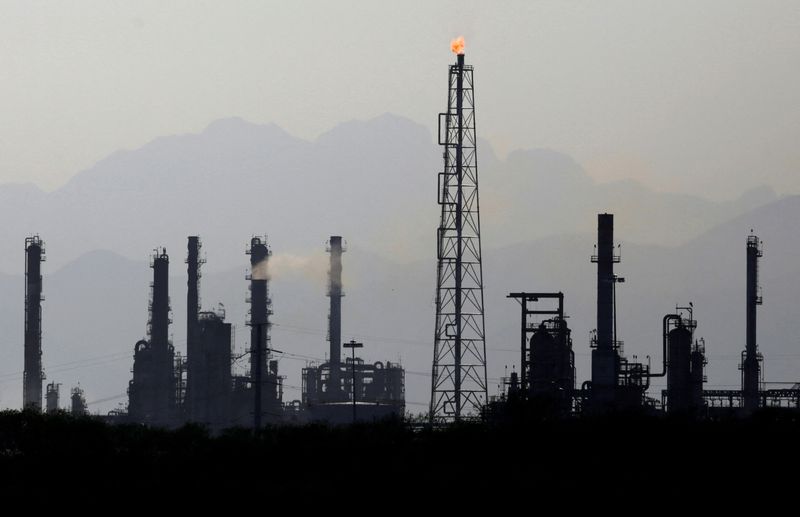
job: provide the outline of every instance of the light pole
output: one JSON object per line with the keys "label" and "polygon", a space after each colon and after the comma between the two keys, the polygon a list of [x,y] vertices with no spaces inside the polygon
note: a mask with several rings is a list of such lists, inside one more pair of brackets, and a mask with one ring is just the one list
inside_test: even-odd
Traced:
{"label": "light pole", "polygon": [[352,351],[352,362],[351,366],[352,370],[352,392],[353,414],[353,425],[356,421],[356,386],[355,363],[355,348],[363,348],[363,343],[357,342],[355,340],[351,340],[350,342],[342,344],[344,348],[350,348]]}

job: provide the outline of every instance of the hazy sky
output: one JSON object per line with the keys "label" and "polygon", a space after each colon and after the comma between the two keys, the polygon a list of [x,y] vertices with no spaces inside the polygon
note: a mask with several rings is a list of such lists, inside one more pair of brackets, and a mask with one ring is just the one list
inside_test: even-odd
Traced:
{"label": "hazy sky", "polygon": [[199,131],[214,119],[236,115],[257,122],[274,122],[299,137],[313,138],[344,120],[369,118],[388,111],[434,127],[437,112],[444,110],[449,38],[462,34],[467,38],[467,60],[475,65],[479,133],[503,153],[515,148],[548,147],[571,154],[599,180],[633,177],[659,189],[698,192],[713,199],[731,197],[752,186],[768,182],[784,193],[800,193],[800,69],[800,1],[671,1],[447,2],[417,1],[308,2],[224,1],[0,1],[0,182],[32,182],[49,191],[116,149],[135,148],[157,136]]}

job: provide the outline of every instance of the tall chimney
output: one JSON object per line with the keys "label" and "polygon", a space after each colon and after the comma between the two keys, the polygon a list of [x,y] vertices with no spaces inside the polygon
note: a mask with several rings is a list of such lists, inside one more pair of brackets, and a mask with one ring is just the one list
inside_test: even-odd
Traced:
{"label": "tall chimney", "polygon": [[[598,214],[598,236],[597,253],[591,260],[597,264],[597,303],[596,346],[592,353],[592,388],[599,390],[615,387],[617,382],[617,354],[615,346],[614,325],[614,263],[620,259],[614,255],[613,214]],[[604,398],[603,394],[598,393],[599,397]]]}
{"label": "tall chimney", "polygon": [[341,362],[341,299],[343,295],[342,286],[342,257],[343,249],[341,236],[331,236],[329,243],[330,263],[328,295],[330,299],[329,326],[330,356],[330,362],[332,369],[339,366]]}
{"label": "tall chimney", "polygon": [[[269,325],[269,311],[268,282],[266,274],[268,260],[271,253],[266,242],[266,238],[258,237],[252,237],[248,253],[250,257],[251,268],[250,281],[250,302],[251,348],[251,375],[255,375],[257,369],[256,365],[260,362],[260,372],[265,372],[269,354],[267,348]],[[261,358],[257,363],[257,357]]]}
{"label": "tall chimney", "polygon": [[42,407],[42,385],[44,378],[41,357],[42,353],[41,340],[41,312],[42,288],[41,263],[44,259],[44,244],[37,235],[26,238],[25,243],[26,257],[25,318],[24,351],[23,407],[40,411]]}

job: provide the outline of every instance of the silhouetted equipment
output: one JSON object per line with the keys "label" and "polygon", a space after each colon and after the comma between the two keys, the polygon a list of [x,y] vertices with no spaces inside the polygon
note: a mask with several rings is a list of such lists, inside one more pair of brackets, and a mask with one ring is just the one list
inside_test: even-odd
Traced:
{"label": "silhouetted equipment", "polygon": [[347,423],[352,421],[352,406],[357,405],[358,419],[370,421],[389,416],[403,416],[405,408],[404,369],[398,364],[393,362],[368,364],[354,355],[342,365],[341,358],[341,299],[344,295],[342,287],[342,254],[344,247],[341,236],[331,236],[326,249],[330,254],[330,263],[328,293],[330,300],[329,328],[328,339],[330,343],[330,360],[318,365],[312,364],[302,370],[302,408],[308,412],[308,419],[327,421],[333,423]]}
{"label": "silhouetted equipment", "polygon": [[[520,360],[522,366],[518,377],[516,372],[512,373],[510,391],[518,392],[526,398],[541,401],[565,415],[571,411],[575,385],[575,370],[571,334],[564,315],[564,293],[542,293],[518,292],[509,294],[508,298],[517,299],[521,307],[521,325]],[[557,309],[530,308],[529,304],[549,299],[557,300]],[[553,316],[543,320],[542,316]]]}
{"label": "silhouetted equipment", "polygon": [[26,279],[25,290],[25,323],[24,348],[23,401],[23,407],[39,411],[42,407],[42,384],[45,378],[42,366],[42,332],[41,321],[42,311],[41,304],[43,300],[42,287],[41,263],[45,260],[45,252],[44,243],[37,234],[25,239],[25,275]]}
{"label": "silhouetted equipment", "polygon": [[302,369],[302,405],[309,412],[309,419],[337,423],[347,423],[352,421],[352,404],[356,404],[358,408],[358,420],[371,421],[390,416],[403,416],[405,408],[405,399],[404,370],[400,364],[392,362],[365,363],[363,359],[357,357],[347,359],[347,364],[340,366],[340,376],[344,381],[344,388],[340,394],[339,400],[330,400],[324,391],[329,379],[330,363],[326,362],[318,366],[312,365]]}
{"label": "silhouetted equipment", "polygon": [[430,415],[431,421],[454,421],[466,416],[477,417],[487,400],[487,388],[482,264],[481,252],[473,72],[473,67],[464,63],[464,54],[458,54],[456,64],[449,66],[448,111],[439,115],[439,144],[444,146],[444,170],[438,176],[438,201],[441,206],[441,215],[437,238],[437,263],[436,310]]}
{"label": "silhouetted equipment", "polygon": [[635,361],[628,361],[623,354],[623,342],[617,337],[616,284],[626,280],[614,274],[614,264],[620,262],[620,255],[614,250],[614,227],[613,214],[598,214],[598,241],[596,254],[591,257],[591,262],[597,263],[597,323],[596,334],[592,340],[592,378],[590,384],[589,409],[594,412],[601,412],[608,409],[623,409],[639,407],[644,404],[646,392],[649,386],[649,366]]}
{"label": "silhouetted equipment", "polygon": [[[693,309],[690,307],[676,308],[678,312],[664,316],[662,328],[662,338],[664,346],[664,353],[665,369],[667,380],[667,388],[662,394],[662,401],[666,401],[666,408],[669,413],[689,413],[696,414],[701,410],[704,403],[703,398],[704,368],[706,364],[704,345],[695,342],[693,337],[697,324],[693,317]],[[690,317],[685,318],[681,312],[686,311]],[[650,377],[660,376],[660,374],[654,374]]]}
{"label": "silhouetted equipment", "polygon": [[251,270],[248,277],[250,281],[250,295],[248,301],[250,305],[250,318],[248,323],[251,327],[250,352],[250,362],[251,408],[254,426],[259,429],[264,418],[273,421],[281,417],[282,405],[282,380],[277,374],[277,367],[274,374],[269,370],[270,358],[270,317],[272,313],[268,287],[268,262],[271,252],[267,244],[266,236],[252,238],[247,253],[250,257]]}
{"label": "silhouetted equipment", "polygon": [[351,371],[351,392],[353,412],[353,416],[352,420],[354,424],[357,419],[357,389],[355,369],[356,362],[355,353],[355,348],[363,348],[363,343],[357,342],[354,339],[342,345],[346,348],[350,348],[352,353],[351,364],[350,363]]}
{"label": "silhouetted equipment", "polygon": [[328,295],[330,303],[328,323],[328,338],[330,346],[329,362],[331,367],[327,384],[326,396],[333,400],[341,399],[341,380],[340,376],[341,356],[341,300],[344,295],[342,287],[342,255],[345,250],[343,246],[341,236],[331,236],[327,247],[330,257]]}
{"label": "silhouetted equipment", "polygon": [[215,431],[232,425],[232,417],[237,413],[235,401],[239,400],[240,405],[250,391],[243,384],[237,398],[234,394],[234,382],[231,370],[232,360],[232,325],[225,322],[226,313],[222,304],[214,311],[200,311],[200,266],[206,262],[200,255],[201,243],[199,236],[189,236],[187,247],[187,357],[183,359],[179,353],[175,354],[176,405],[182,409],[185,420],[203,424]]}
{"label": "silhouetted equipment", "polygon": [[742,393],[745,412],[754,412],[759,406],[759,392],[761,388],[761,364],[763,357],[758,350],[757,337],[757,306],[762,304],[762,299],[758,282],[758,260],[763,254],[761,243],[758,237],[752,234],[747,237],[746,245],[747,259],[746,284],[746,347],[742,354],[742,358],[740,367],[742,374]]}
{"label": "silhouetted equipment", "polygon": [[187,335],[186,358],[187,366],[186,391],[185,395],[186,401],[186,416],[192,421],[203,421],[197,418],[206,413],[200,409],[203,398],[199,393],[203,388],[196,384],[208,374],[200,370],[200,364],[203,360],[198,349],[198,339],[199,325],[198,320],[200,309],[200,291],[201,265],[205,262],[200,258],[201,242],[199,236],[189,236],[187,246]]}
{"label": "silhouetted equipment", "polygon": [[761,367],[763,356],[758,350],[757,337],[757,306],[763,304],[759,284],[759,259],[763,256],[762,241],[751,232],[746,241],[746,347],[742,353],[740,366],[741,374],[741,390],[704,390],[703,395],[711,413],[739,411],[746,416],[751,414],[761,407],[782,407],[800,409],[800,392],[795,385],[785,389],[763,389],[763,371]]}
{"label": "silhouetted equipment", "polygon": [[759,258],[763,257],[762,241],[752,233],[746,239],[746,347],[742,353],[739,368],[741,372],[741,390],[703,390],[703,397],[708,409],[711,414],[717,413],[730,414],[740,413],[746,416],[751,414],[761,407],[779,407],[800,409],[800,391],[793,382],[791,388],[773,389],[763,389],[763,371],[761,367],[763,356],[758,350],[757,337],[757,306],[763,304],[759,283]]}
{"label": "silhouetted equipment", "polygon": [[216,311],[204,311],[199,313],[197,338],[193,368],[189,375],[193,403],[191,417],[191,421],[207,425],[211,428],[223,428],[229,423],[232,385],[231,364],[232,357],[231,352],[231,324],[225,322],[225,310],[221,308]]}
{"label": "silhouetted equipment", "polygon": [[47,384],[46,391],[46,413],[56,413],[59,409],[59,405],[60,385],[54,382],[50,382],[52,383]]}
{"label": "silhouetted equipment", "polygon": [[150,305],[149,340],[141,340],[136,343],[134,355],[133,378],[129,385],[129,415],[132,421],[162,426],[174,425],[176,420],[176,381],[174,367],[175,355],[173,346],[168,337],[170,320],[169,315],[170,309],[168,289],[169,271],[169,258],[165,249],[157,249],[152,258],[151,267],[154,272],[154,280],[152,286],[152,297]]}
{"label": "silhouetted equipment", "polygon": [[592,257],[592,262],[597,263],[597,322],[595,342],[593,343],[591,376],[592,396],[597,400],[609,401],[613,400],[619,374],[619,350],[621,345],[616,339],[614,332],[614,264],[620,262],[620,256],[614,252],[613,237],[613,214],[598,214],[598,242],[596,255]]}
{"label": "silhouetted equipment", "polygon": [[86,415],[88,413],[88,409],[83,389],[78,386],[71,389],[71,409],[70,411],[72,416],[78,417]]}
{"label": "silhouetted equipment", "polygon": [[691,395],[690,408],[697,411],[705,411],[705,400],[703,395],[704,385],[707,380],[705,369],[707,362],[705,351],[705,340],[702,338],[695,340],[690,357],[690,377]]}
{"label": "silhouetted equipment", "polygon": [[187,414],[187,385],[188,359],[180,351],[176,351],[174,355],[173,370],[175,393],[175,405],[174,416],[176,423],[180,421],[185,421]]}

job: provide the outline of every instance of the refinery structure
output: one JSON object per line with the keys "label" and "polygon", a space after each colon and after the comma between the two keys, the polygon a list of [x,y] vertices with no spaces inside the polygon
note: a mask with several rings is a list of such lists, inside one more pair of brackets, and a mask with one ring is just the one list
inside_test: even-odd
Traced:
{"label": "refinery structure", "polygon": [[349,345],[341,343],[342,289],[341,284],[343,241],[341,236],[332,236],[329,241],[330,263],[328,294],[330,301],[329,327],[330,359],[322,364],[309,364],[302,372],[302,401],[284,401],[283,378],[279,373],[278,360],[274,359],[270,336],[271,299],[269,295],[268,264],[271,251],[265,236],[252,237],[246,252],[250,260],[250,271],[247,277],[250,337],[247,353],[249,368],[245,376],[233,373],[232,324],[227,322],[224,309],[201,310],[200,295],[201,242],[199,236],[189,236],[187,248],[187,344],[185,356],[177,353],[168,339],[169,313],[168,256],[164,248],[155,251],[151,264],[154,274],[148,328],[149,339],[138,340],[134,349],[133,377],[128,388],[128,412],[115,415],[115,420],[172,427],[188,422],[198,423],[217,430],[235,426],[257,428],[286,422],[299,423],[317,421],[340,423],[376,420],[393,416],[399,418],[404,415],[404,369],[398,364],[387,361],[369,364],[356,355],[342,359],[342,348]]}
{"label": "refinery structure", "polygon": [[[659,367],[654,372],[650,365],[625,358],[623,342],[617,337],[616,285],[625,279],[614,273],[614,264],[620,263],[620,255],[613,243],[613,214],[598,214],[598,246],[590,261],[597,264],[596,329],[591,340],[591,379],[576,386],[573,343],[564,315],[564,293],[510,293],[508,297],[518,300],[521,307],[520,370],[504,380],[507,390],[488,405],[488,411],[501,416],[511,407],[528,404],[564,415],[599,415],[633,411],[648,414],[667,413],[697,418],[744,417],[764,408],[783,408],[800,412],[800,384],[784,389],[767,389],[761,366],[763,359],[757,344],[757,307],[763,302],[758,282],[759,260],[763,253],[761,240],[754,234],[747,236],[745,242],[746,264],[744,298],[746,309],[745,349],[741,353],[741,387],[733,390],[705,390],[707,357],[704,339],[695,337],[696,322],[692,302],[676,307],[674,313],[664,315],[662,321],[662,354]],[[666,378],[666,388],[659,393],[650,393],[651,379]],[[557,299],[555,308],[547,303]]]}
{"label": "refinery structure", "polygon": [[[746,306],[746,321],[740,365],[741,386],[730,390],[705,390],[707,359],[705,341],[694,336],[698,325],[693,304],[686,300],[668,314],[660,315],[661,355],[654,363],[637,361],[635,347],[626,347],[617,332],[617,284],[626,280],[615,271],[622,259],[614,232],[614,214],[597,214],[597,244],[593,253],[587,253],[586,267],[596,267],[596,326],[587,342],[574,341],[565,309],[569,304],[562,292],[540,292],[533,284],[508,293],[508,305],[494,310],[510,311],[519,308],[519,342],[505,344],[519,349],[515,371],[504,379],[502,394],[490,398],[487,387],[487,342],[493,338],[485,333],[483,262],[478,187],[476,112],[473,67],[466,63],[462,39],[452,44],[456,59],[448,68],[446,111],[439,115],[438,143],[443,147],[443,169],[436,175],[440,218],[435,240],[436,274],[429,404],[426,425],[439,426],[461,421],[503,419],[516,412],[532,410],[561,418],[631,413],[684,415],[692,418],[745,417],[767,407],[800,412],[800,386],[767,390],[757,332],[758,308],[762,302],[758,269],[764,246],[755,233],[742,237],[747,260],[741,299]],[[326,243],[329,256],[327,287],[328,309],[326,360],[307,363],[301,372],[301,400],[285,400],[278,356],[271,339],[272,313],[269,267],[272,252],[266,236],[251,236],[246,252],[251,270],[240,286],[249,306],[249,341],[246,354],[247,373],[234,372],[233,329],[222,306],[204,308],[201,302],[202,246],[199,236],[188,236],[186,251],[186,336],[186,350],[177,350],[170,338],[170,256],[165,248],[157,248],[151,257],[152,279],[146,336],[134,342],[127,407],[108,416],[109,421],[175,428],[190,421],[215,429],[324,421],[337,425],[406,416],[406,372],[400,363],[370,356],[369,345],[342,336],[344,290],[342,280],[346,247],[343,237],[334,234]],[[42,320],[44,242],[36,235],[25,239],[24,348],[23,408],[35,411],[60,411],[60,384],[53,380],[44,387]],[[77,386],[70,389],[70,411],[77,416],[90,413],[83,390]],[[576,378],[575,350],[591,352],[591,374],[585,381]],[[666,388],[654,394],[654,379],[663,379]]]}

